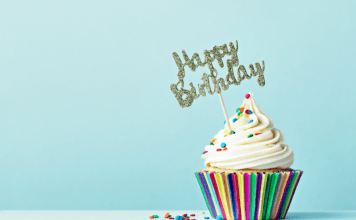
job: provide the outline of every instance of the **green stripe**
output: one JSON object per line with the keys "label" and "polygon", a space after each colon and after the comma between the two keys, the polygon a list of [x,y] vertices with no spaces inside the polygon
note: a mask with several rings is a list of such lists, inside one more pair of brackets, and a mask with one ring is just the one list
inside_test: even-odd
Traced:
{"label": "green stripe", "polygon": [[268,173],[265,174],[267,174],[266,187],[264,197],[263,210],[263,214],[262,219],[266,219],[267,202],[268,200],[270,186],[272,181],[271,182],[272,178],[272,174]]}
{"label": "green stripe", "polygon": [[207,206],[211,215],[212,216],[213,216],[208,200],[205,194],[205,192],[199,177],[198,172],[196,172],[194,173],[200,186],[201,190],[205,200]]}
{"label": "green stripe", "polygon": [[289,186],[286,196],[282,209],[281,216],[284,216],[285,214],[286,208],[288,207],[290,196],[291,198],[292,191],[294,186],[299,173],[298,171],[295,171],[292,178],[291,184]]}
{"label": "green stripe", "polygon": [[255,205],[256,191],[255,193],[256,189],[256,174],[254,173],[253,172],[250,176],[250,219],[252,220],[254,219],[255,209]]}
{"label": "green stripe", "polygon": [[274,196],[276,186],[279,175],[280,174],[274,173],[272,175],[272,181],[271,183],[269,195],[268,202],[266,217],[266,219],[270,219],[271,210]]}

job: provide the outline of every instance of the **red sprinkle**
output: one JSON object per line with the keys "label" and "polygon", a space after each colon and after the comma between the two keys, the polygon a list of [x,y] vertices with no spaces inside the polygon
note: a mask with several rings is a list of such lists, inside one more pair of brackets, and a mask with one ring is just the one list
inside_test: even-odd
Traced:
{"label": "red sprinkle", "polygon": [[191,214],[190,216],[195,216],[195,214]]}
{"label": "red sprinkle", "polygon": [[168,219],[175,219],[171,217],[171,218]]}
{"label": "red sprinkle", "polygon": [[247,100],[250,96],[250,94],[246,94],[245,97]]}
{"label": "red sprinkle", "polygon": [[263,133],[255,133],[255,135],[259,135]]}
{"label": "red sprinkle", "polygon": [[249,114],[248,110],[246,110],[245,113],[248,114]]}
{"label": "red sprinkle", "polygon": [[207,153],[209,151],[204,151],[203,154]]}
{"label": "red sprinkle", "polygon": [[221,151],[220,147],[219,149],[215,150],[217,151]]}
{"label": "red sprinkle", "polygon": [[184,217],[185,217],[188,215],[186,214],[181,215]]}

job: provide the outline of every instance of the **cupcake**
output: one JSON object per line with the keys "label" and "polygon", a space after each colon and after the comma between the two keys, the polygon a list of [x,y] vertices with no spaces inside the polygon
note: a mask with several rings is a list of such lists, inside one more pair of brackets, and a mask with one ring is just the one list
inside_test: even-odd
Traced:
{"label": "cupcake", "polygon": [[294,160],[294,155],[292,149],[288,146],[284,144],[284,137],[282,133],[274,127],[274,123],[263,111],[257,104],[252,93],[246,95],[241,107],[237,108],[236,113],[233,117],[229,119],[231,131],[226,122],[224,129],[220,131],[205,148],[202,157],[205,161],[206,169],[194,173],[196,177],[211,215],[214,218],[232,220],[236,219],[243,220],[277,219],[285,218],[298,183],[303,171],[295,170],[290,168]]}

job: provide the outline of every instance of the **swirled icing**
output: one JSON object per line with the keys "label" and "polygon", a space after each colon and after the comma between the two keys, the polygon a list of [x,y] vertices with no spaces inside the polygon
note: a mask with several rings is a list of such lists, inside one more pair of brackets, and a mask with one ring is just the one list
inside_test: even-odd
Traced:
{"label": "swirled icing", "polygon": [[229,119],[231,127],[230,132],[226,122],[224,129],[219,131],[210,144],[205,147],[205,151],[202,156],[205,161],[205,167],[214,167],[230,169],[260,169],[283,168],[288,168],[293,164],[294,156],[292,149],[288,146],[283,144],[284,140],[283,134],[275,128],[273,122],[263,111],[257,104],[252,93],[249,93],[240,108],[238,108],[235,115]]}

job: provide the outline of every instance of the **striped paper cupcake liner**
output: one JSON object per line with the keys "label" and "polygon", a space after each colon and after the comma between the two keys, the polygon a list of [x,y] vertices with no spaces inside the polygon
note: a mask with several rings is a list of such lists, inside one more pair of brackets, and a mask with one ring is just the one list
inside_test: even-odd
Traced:
{"label": "striped paper cupcake liner", "polygon": [[266,172],[260,173],[242,173],[238,172],[234,173],[220,172],[198,171],[195,174],[201,189],[208,208],[212,217],[222,216],[225,220],[253,220],[276,219],[285,218],[298,183],[303,172],[299,170],[285,170],[287,171],[270,173]]}

